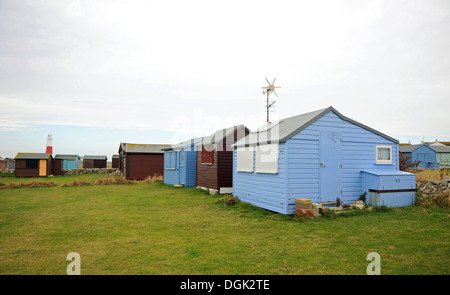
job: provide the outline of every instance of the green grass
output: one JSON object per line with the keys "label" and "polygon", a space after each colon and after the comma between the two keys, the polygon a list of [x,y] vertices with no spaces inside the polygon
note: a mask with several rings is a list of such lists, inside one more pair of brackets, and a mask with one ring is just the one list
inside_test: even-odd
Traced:
{"label": "green grass", "polygon": [[365,258],[369,252],[378,252],[381,256],[381,274],[450,274],[450,226],[448,209],[408,207],[345,217],[321,218],[305,221],[263,210],[242,202],[234,206],[227,206],[220,202],[221,196],[211,196],[196,188],[177,188],[159,183],[137,183],[126,185],[4,189],[0,190],[0,274],[65,274],[68,263],[65,258],[69,252],[78,252],[81,256],[81,274],[358,274],[365,275],[368,263]]}

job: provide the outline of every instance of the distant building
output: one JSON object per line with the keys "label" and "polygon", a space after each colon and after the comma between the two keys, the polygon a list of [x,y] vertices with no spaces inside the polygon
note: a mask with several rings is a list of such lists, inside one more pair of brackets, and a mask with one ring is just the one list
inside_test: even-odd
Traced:
{"label": "distant building", "polygon": [[52,163],[53,159],[51,153],[18,153],[15,159],[15,177],[37,177],[41,176],[44,177],[52,175]]}
{"label": "distant building", "polygon": [[116,168],[118,169],[120,165],[120,156],[118,155],[113,155],[112,158],[112,168]]}
{"label": "distant building", "polygon": [[399,150],[403,155],[411,157],[411,162],[420,161],[419,168],[428,169],[437,169],[441,167],[450,166],[450,148],[440,143],[433,142],[429,145],[422,143],[424,144],[409,145],[399,146]]}
{"label": "distant building", "polygon": [[7,168],[7,160],[0,157],[0,170],[6,170]]}
{"label": "distant building", "polygon": [[5,159],[7,162],[7,169],[15,169],[15,160],[10,158],[5,158]]}
{"label": "distant building", "polygon": [[403,155],[407,157],[411,157],[410,162],[412,163],[416,161],[419,162],[419,168],[426,169],[435,169],[439,168],[439,164],[436,161],[436,151],[428,145],[424,144],[417,144],[415,145],[403,145],[399,146],[399,152],[403,154]]}
{"label": "distant building", "polygon": [[103,155],[85,155],[83,158],[83,168],[106,168],[107,166],[107,156]]}
{"label": "distant building", "polygon": [[144,144],[124,143],[120,143],[119,150],[119,168],[122,172],[122,174],[126,179],[135,180],[142,180],[150,176],[164,176],[164,154],[163,149],[171,147],[167,144]]}
{"label": "distant building", "polygon": [[54,158],[54,159],[58,159],[62,160],[62,169],[64,170],[68,170],[80,168],[81,162],[79,155],[67,154],[56,154]]}
{"label": "distant building", "polygon": [[202,142],[202,138],[194,138],[194,139],[174,145],[164,150],[164,184],[173,185],[181,185],[185,187],[196,187],[196,154],[195,145]]}

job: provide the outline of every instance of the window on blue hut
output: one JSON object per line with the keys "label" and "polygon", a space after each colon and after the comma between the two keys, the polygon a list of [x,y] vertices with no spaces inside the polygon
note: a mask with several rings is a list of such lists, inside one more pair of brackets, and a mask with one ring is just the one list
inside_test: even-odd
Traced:
{"label": "window on blue hut", "polygon": [[279,148],[278,144],[266,144],[257,146],[255,156],[255,172],[260,173],[269,173],[274,174],[278,173],[278,152]]}
{"label": "window on blue hut", "polygon": [[242,172],[253,172],[254,168],[254,147],[239,147],[236,152],[237,158],[237,171]]}
{"label": "window on blue hut", "polygon": [[176,167],[176,152],[172,151],[170,151],[165,153],[165,158],[166,156],[165,162],[166,166],[166,170],[174,170]]}
{"label": "window on blue hut", "polygon": [[384,145],[377,145],[376,148],[376,164],[392,164],[392,146]]}

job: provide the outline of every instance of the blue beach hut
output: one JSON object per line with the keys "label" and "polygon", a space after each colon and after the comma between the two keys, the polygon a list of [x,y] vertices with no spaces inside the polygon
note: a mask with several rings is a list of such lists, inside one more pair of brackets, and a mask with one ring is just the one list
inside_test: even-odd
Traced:
{"label": "blue beach hut", "polygon": [[419,168],[428,169],[435,169],[439,168],[439,163],[436,162],[436,150],[429,146],[425,144],[417,144],[415,145],[405,145],[399,146],[399,150],[403,155],[411,157],[410,161],[412,162],[416,161],[420,161]]}
{"label": "blue beach hut", "polygon": [[164,184],[171,185],[181,185],[185,187],[196,187],[196,152],[195,147],[203,138],[195,138],[190,140],[164,149]]}
{"label": "blue beach hut", "polygon": [[65,154],[59,154],[55,155],[54,159],[58,160],[59,159],[63,161],[63,170],[67,170],[80,168],[81,162],[79,155]]}
{"label": "blue beach hut", "polygon": [[[382,133],[344,116],[332,107],[327,108],[265,124],[256,131],[233,144],[233,195],[241,200],[269,210],[284,214],[295,214],[295,198],[309,198],[314,203],[326,204],[340,199],[343,203],[349,203],[359,199],[364,192],[378,195],[372,198],[373,205],[385,204],[383,197],[385,193],[390,193],[389,198],[393,195],[399,202],[389,200],[389,205],[394,206],[414,203],[415,175],[399,171],[398,156],[398,141]],[[369,181],[363,187],[363,178],[375,177]],[[366,202],[370,202],[370,198],[366,198]]]}

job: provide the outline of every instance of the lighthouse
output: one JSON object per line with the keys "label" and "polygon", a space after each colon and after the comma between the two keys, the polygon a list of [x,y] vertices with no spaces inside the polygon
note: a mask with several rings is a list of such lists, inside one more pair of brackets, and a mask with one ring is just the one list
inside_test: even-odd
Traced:
{"label": "lighthouse", "polygon": [[53,154],[52,143],[52,136],[51,132],[48,136],[47,140],[46,153],[48,153]]}

